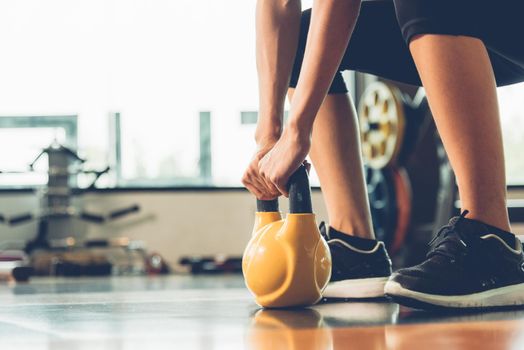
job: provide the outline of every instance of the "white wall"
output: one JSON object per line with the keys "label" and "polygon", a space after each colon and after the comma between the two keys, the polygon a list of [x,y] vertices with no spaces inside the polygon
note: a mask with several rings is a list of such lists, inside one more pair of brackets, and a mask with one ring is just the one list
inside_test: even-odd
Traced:
{"label": "white wall", "polygon": [[[187,255],[224,254],[241,255],[250,235],[255,207],[254,198],[246,191],[218,191],[198,192],[151,192],[95,193],[83,196],[85,207],[95,213],[135,203],[141,205],[141,212],[103,226],[87,225],[87,237],[92,238],[99,237],[110,238],[122,236],[145,241],[149,249],[159,253],[171,263],[176,263],[180,256]],[[5,194],[0,196],[0,213],[12,214],[36,209],[38,201],[33,194]],[[32,223],[11,228],[0,224],[0,244],[4,242],[32,238],[36,232],[36,224]],[[327,218],[320,191],[313,191],[313,204],[319,222]],[[75,227],[80,236],[84,235],[85,226]],[[283,211],[287,210],[287,202],[281,199],[281,206]]]}

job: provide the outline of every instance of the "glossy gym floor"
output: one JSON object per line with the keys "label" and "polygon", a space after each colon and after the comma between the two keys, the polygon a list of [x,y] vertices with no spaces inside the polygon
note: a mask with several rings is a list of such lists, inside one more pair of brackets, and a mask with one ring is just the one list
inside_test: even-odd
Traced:
{"label": "glossy gym floor", "polygon": [[404,308],[384,300],[360,302],[338,302],[322,303],[310,308],[290,310],[261,310],[252,300],[239,275],[208,277],[173,276],[169,277],[131,277],[72,279],[33,279],[28,284],[0,285],[0,349],[203,349],[377,349],[448,349],[524,349],[524,310],[518,310],[476,313],[431,313]]}

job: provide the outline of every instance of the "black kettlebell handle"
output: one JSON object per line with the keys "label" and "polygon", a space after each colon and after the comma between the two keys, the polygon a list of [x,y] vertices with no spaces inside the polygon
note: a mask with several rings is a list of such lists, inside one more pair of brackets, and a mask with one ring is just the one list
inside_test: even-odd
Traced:
{"label": "black kettlebell handle", "polygon": [[[288,182],[288,188],[290,204],[289,209],[290,213],[313,213],[312,208],[311,193],[307,171],[305,166],[301,165],[291,176]],[[279,211],[278,198],[271,200],[257,200],[257,212],[275,212]]]}

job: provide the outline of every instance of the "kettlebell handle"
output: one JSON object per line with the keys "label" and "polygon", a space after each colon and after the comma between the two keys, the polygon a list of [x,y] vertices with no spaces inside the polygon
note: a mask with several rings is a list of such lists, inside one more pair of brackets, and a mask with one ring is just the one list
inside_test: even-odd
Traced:
{"label": "kettlebell handle", "polygon": [[[311,193],[307,171],[305,166],[301,165],[291,176],[288,182],[289,202],[290,200],[289,209],[290,213],[294,214],[303,213],[313,213],[312,208]],[[279,211],[278,198],[271,200],[257,200],[257,212],[275,212]]]}

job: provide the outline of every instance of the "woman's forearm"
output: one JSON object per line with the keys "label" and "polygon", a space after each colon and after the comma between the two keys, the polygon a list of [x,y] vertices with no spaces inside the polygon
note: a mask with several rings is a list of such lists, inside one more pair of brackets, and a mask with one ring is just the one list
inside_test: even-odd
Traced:
{"label": "woman's forearm", "polygon": [[302,68],[291,106],[290,126],[303,133],[304,131],[311,132],[315,117],[325,97],[343,57],[360,10],[360,0],[316,0],[313,5],[312,16]]}
{"label": "woman's forearm", "polygon": [[282,130],[282,121],[285,99],[298,42],[298,38],[300,27],[301,5],[300,0],[258,0],[256,12],[256,54],[259,88],[259,118],[255,137],[258,143],[263,143],[265,139],[278,139]]}

